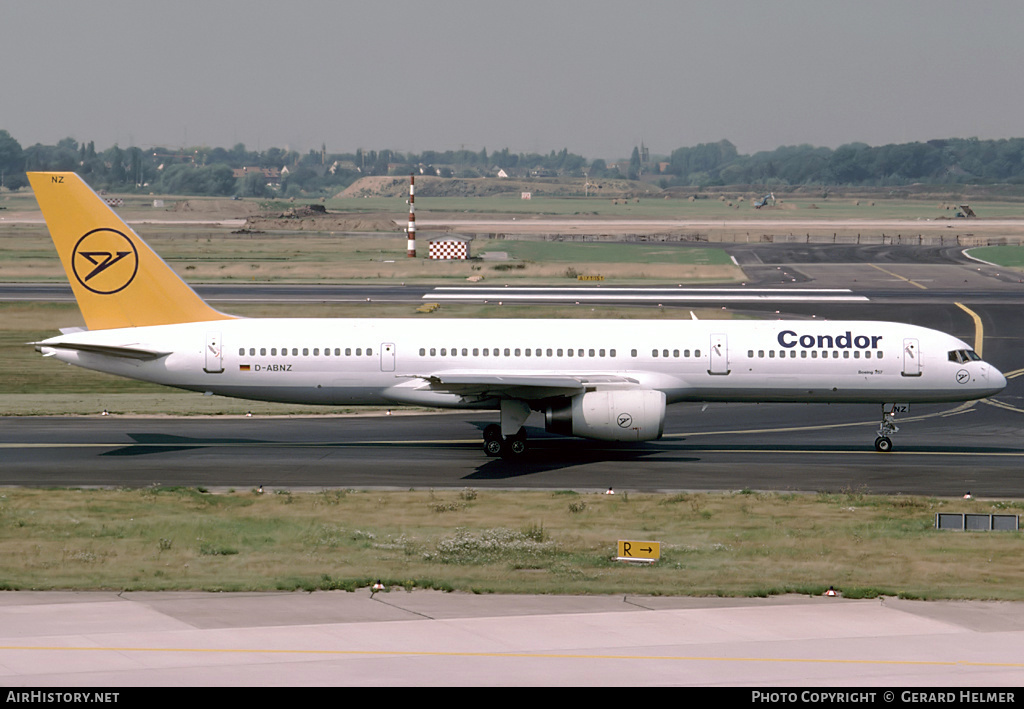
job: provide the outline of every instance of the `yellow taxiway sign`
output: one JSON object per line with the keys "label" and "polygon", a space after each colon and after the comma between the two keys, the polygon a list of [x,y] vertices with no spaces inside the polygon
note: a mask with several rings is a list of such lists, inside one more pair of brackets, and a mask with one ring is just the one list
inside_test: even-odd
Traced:
{"label": "yellow taxiway sign", "polygon": [[636,541],[618,540],[618,560],[623,561],[637,561],[652,562],[660,559],[660,542],[648,541]]}

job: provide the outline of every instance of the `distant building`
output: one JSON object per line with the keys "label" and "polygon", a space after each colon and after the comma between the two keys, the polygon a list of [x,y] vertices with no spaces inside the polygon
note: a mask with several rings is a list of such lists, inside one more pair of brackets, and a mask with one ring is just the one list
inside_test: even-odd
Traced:
{"label": "distant building", "polygon": [[266,179],[269,186],[279,186],[281,178],[281,171],[276,168],[264,168],[252,166],[233,169],[233,176],[237,179],[243,179],[252,174],[260,174]]}

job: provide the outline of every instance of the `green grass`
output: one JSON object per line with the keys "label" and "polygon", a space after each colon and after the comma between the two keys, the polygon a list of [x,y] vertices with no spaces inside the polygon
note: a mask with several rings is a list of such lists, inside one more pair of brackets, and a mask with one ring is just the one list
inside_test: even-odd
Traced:
{"label": "green grass", "polygon": [[[489,251],[506,251],[525,268],[506,271],[507,263],[470,261],[443,262],[430,261],[424,249],[418,259],[407,259],[405,235],[386,233],[345,236],[319,232],[256,234],[233,234],[227,229],[163,224],[138,226],[139,234],[189,283],[245,282],[297,282],[338,283],[374,281],[425,283],[464,281],[469,275],[520,282],[566,282],[565,268],[544,270],[546,264],[572,263],[581,273],[591,268],[616,266],[615,275],[621,280],[638,281],[647,267],[679,266],[675,280],[737,279],[743,276],[723,249],[648,244],[556,242],[478,239],[472,245],[474,255]],[[65,283],[66,276],[43,226],[0,225],[0,281]],[[702,275],[699,269],[704,266],[721,267]]]}
{"label": "green grass", "polygon": [[619,243],[576,243],[529,241],[502,241],[488,243],[485,248],[489,251],[504,251],[517,260],[574,263],[612,264],[619,263],[668,263],[682,265],[727,265],[732,262],[725,249],[711,248],[694,248],[649,244]]}
{"label": "green grass", "polygon": [[968,253],[974,257],[993,264],[1010,268],[1024,268],[1024,246],[1000,246],[982,247],[970,249]]}
{"label": "green grass", "polygon": [[[991,502],[840,494],[812,496],[746,492],[730,494],[580,494],[462,490],[393,492],[338,490],[299,493],[286,490],[204,492],[193,489],[100,490],[9,490],[0,491],[0,585],[8,589],[255,590],[360,588],[381,579],[390,586],[507,593],[567,593],[756,596],[785,593],[821,594],[831,584],[849,597],[974,598],[1016,600],[1024,598],[1024,565],[1020,564],[1021,534],[940,532],[933,528],[935,512],[1019,512],[1019,506]],[[630,566],[614,560],[618,539],[661,541],[662,559],[652,566]]]}

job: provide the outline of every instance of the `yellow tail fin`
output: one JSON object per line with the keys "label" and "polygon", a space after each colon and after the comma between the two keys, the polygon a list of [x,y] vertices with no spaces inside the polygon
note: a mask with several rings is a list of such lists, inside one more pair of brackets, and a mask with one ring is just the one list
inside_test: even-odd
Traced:
{"label": "yellow tail fin", "polygon": [[233,317],[212,309],[137,235],[110,208],[77,174],[68,172],[38,172],[27,174],[87,326],[91,330],[231,319]]}

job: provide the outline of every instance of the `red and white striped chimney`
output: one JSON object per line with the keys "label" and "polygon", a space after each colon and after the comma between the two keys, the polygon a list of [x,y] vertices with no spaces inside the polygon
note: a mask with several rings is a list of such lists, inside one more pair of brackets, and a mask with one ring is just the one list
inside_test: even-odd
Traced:
{"label": "red and white striped chimney", "polygon": [[407,232],[408,241],[407,242],[407,256],[411,258],[416,258],[416,250],[415,237],[416,233],[415,218],[414,195],[414,172],[410,177],[409,204],[409,216]]}

